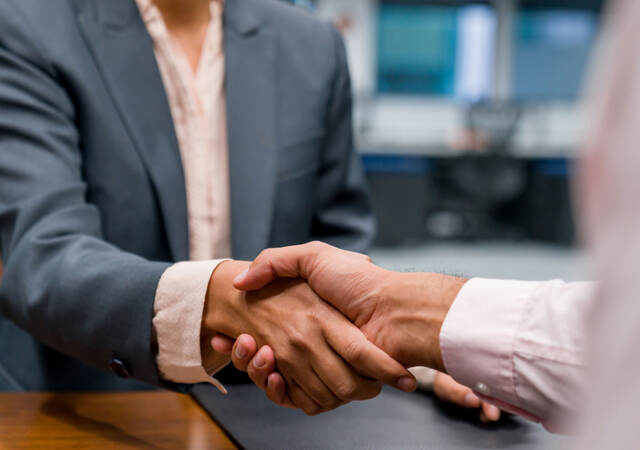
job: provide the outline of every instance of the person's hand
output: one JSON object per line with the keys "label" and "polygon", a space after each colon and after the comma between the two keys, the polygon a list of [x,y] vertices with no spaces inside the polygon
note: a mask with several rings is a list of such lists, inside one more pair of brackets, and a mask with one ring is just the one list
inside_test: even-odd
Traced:
{"label": "person's hand", "polygon": [[453,378],[446,374],[441,372],[437,372],[433,382],[433,392],[440,400],[452,403],[464,408],[479,410],[479,417],[482,422],[486,423],[498,421],[501,416],[501,412],[499,408],[487,402],[482,400],[469,388],[456,382]]}
{"label": "person's hand", "polygon": [[323,243],[313,242],[308,244],[277,249],[269,249],[262,252],[251,265],[250,269],[236,277],[233,284],[239,289],[250,291],[261,288],[279,277],[304,278],[320,297],[344,313],[375,344],[407,367],[426,366],[445,371],[439,344],[440,328],[453,301],[466,280],[460,278],[430,273],[398,273],[385,270],[373,264],[368,256],[341,250]]}
{"label": "person's hand", "polygon": [[219,333],[213,337],[210,344],[216,352],[231,355],[232,361],[236,368],[247,373],[256,386],[262,389],[270,400],[281,406],[292,408],[297,408],[288,396],[286,383],[281,374],[277,372],[275,358],[272,349],[266,344],[259,349],[253,337],[246,334],[240,335],[236,341]]}
{"label": "person's hand", "polygon": [[[255,340],[250,335],[242,335],[235,341],[223,335],[216,335],[212,340],[211,345],[218,352],[232,355],[233,364],[237,369],[247,372],[252,381],[259,387],[264,390],[266,394],[274,403],[287,407],[293,407],[292,403],[287,394],[285,381],[280,374],[276,372],[276,364],[273,352],[270,347],[265,345],[258,350]],[[441,372],[436,372],[432,387],[434,393],[440,400],[453,403],[463,408],[479,410],[479,417],[482,422],[486,423],[498,421],[501,415],[500,409],[482,400],[469,388],[458,383],[448,375]]]}
{"label": "person's hand", "polygon": [[228,261],[221,264],[213,274],[208,290],[203,317],[202,336],[209,340],[217,332],[236,339],[244,332],[254,337],[258,346],[268,345],[274,354],[278,370],[286,383],[290,404],[303,409],[305,413],[312,415],[333,409],[352,400],[361,400],[375,397],[381,391],[381,382],[411,390],[415,389],[415,379],[403,366],[373,344],[344,316],[317,296],[302,280],[280,280],[261,290],[247,293],[236,290],[231,284],[234,277],[248,266],[246,262]]}

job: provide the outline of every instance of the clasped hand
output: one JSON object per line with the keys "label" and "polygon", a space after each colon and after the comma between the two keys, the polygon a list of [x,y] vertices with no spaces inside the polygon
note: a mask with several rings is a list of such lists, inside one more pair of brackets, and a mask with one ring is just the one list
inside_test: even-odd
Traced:
{"label": "clasped hand", "polygon": [[401,386],[406,390],[415,390],[415,381],[406,368],[367,339],[363,332],[334,307],[324,301],[301,279],[269,280],[270,285],[247,293],[233,287],[231,283],[238,274],[250,266],[246,262],[228,261],[220,265],[211,278],[203,319],[203,330],[213,330],[235,339],[243,333],[253,336],[258,346],[268,346],[277,360],[277,370],[286,383],[288,405],[300,408],[307,414],[312,415],[330,410],[353,400],[362,400],[374,397],[380,392],[382,383]]}
{"label": "clasped hand", "polygon": [[[263,251],[253,263],[230,261],[221,265],[212,278],[204,319],[206,328],[220,333],[211,339],[212,348],[217,352],[230,353],[237,368],[248,372],[250,377],[277,404],[301,409],[311,415],[330,410],[351,401],[376,397],[385,383],[407,392],[415,390],[416,382],[406,367],[425,366],[444,371],[439,342],[440,328],[453,301],[466,280],[438,274],[416,274],[391,272],[378,267],[365,255],[341,250],[319,242]],[[438,374],[435,390],[440,397],[467,407],[482,408],[481,417],[497,420],[500,411],[481,402],[469,389],[458,384],[444,374]]]}

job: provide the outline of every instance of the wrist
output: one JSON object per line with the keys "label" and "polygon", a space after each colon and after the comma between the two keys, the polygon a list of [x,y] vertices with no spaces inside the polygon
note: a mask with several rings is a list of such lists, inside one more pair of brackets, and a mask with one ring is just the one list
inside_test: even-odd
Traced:
{"label": "wrist", "polygon": [[214,333],[221,333],[234,338],[241,334],[243,313],[246,309],[241,304],[244,300],[244,293],[234,288],[233,283],[234,278],[249,267],[250,262],[229,260],[221,263],[213,272],[210,278],[206,295],[202,323],[202,336]]}
{"label": "wrist", "polygon": [[381,294],[382,302],[387,305],[384,309],[388,310],[395,321],[394,327],[401,331],[402,341],[398,344],[404,348],[401,352],[405,365],[430,367],[446,373],[440,347],[440,331],[449,310],[460,290],[467,280],[462,278],[432,273],[404,273],[392,272],[382,280]]}

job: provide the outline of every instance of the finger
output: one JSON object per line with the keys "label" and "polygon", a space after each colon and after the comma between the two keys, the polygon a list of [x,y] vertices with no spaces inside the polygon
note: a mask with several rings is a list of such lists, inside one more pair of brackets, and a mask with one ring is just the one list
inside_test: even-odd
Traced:
{"label": "finger", "polygon": [[315,414],[335,409],[345,403],[345,402],[340,399],[325,385],[312,368],[309,369],[303,379],[294,379],[295,382],[320,408]]}
{"label": "finger", "polygon": [[225,354],[230,354],[232,350],[234,344],[234,340],[226,335],[218,334],[213,337],[211,341],[211,345],[214,351]]}
{"label": "finger", "polygon": [[289,395],[291,399],[296,407],[303,410],[307,415],[311,416],[319,414],[322,410],[321,406],[316,403],[312,398],[308,396],[302,388],[294,382],[289,382],[287,383]]}
{"label": "finger", "polygon": [[269,399],[278,405],[291,408],[295,408],[295,406],[289,397],[286,391],[286,383],[283,377],[276,370],[275,358],[272,349],[268,346],[263,346],[258,351],[248,366],[248,375],[254,383],[265,391]]}
{"label": "finger", "polygon": [[297,408],[287,393],[287,387],[283,377],[278,372],[273,372],[268,376],[267,383],[266,394],[271,401],[281,406],[289,408]]}
{"label": "finger", "polygon": [[336,397],[345,402],[356,400],[366,400],[376,397],[380,392],[383,384],[379,381],[362,377],[346,364],[343,359],[330,348],[321,354],[313,354],[311,363],[314,370],[320,379],[333,393]]}
{"label": "finger", "polygon": [[243,334],[238,337],[233,347],[232,356],[232,362],[237,369],[246,372],[249,363],[257,351],[257,344],[251,335]]}
{"label": "finger", "polygon": [[439,372],[434,380],[433,390],[436,396],[442,400],[445,401],[451,402],[465,408],[479,408],[483,402],[473,393],[471,389],[458,383],[448,375]]}
{"label": "finger", "polygon": [[500,409],[495,406],[490,404],[486,402],[482,402],[482,413],[487,420],[487,421],[492,422],[498,421],[500,419],[501,413]]}
{"label": "finger", "polygon": [[331,347],[352,367],[362,376],[381,381],[385,384],[395,387],[406,392],[413,392],[416,388],[416,379],[406,368],[368,340],[360,330],[341,316],[341,321],[329,320],[325,322],[324,332],[325,338]]}
{"label": "finger", "polygon": [[258,351],[253,358],[248,366],[247,371],[250,378],[257,386],[263,389],[266,389],[268,376],[276,370],[275,358],[272,349],[268,346],[263,346]]}

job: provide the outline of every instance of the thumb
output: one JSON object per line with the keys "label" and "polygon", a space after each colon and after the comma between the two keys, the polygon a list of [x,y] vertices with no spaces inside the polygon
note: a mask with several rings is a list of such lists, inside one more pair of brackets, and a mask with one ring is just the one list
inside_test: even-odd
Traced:
{"label": "thumb", "polygon": [[274,249],[268,249],[261,252],[246,271],[242,272],[233,280],[234,288],[245,291],[251,291],[260,289],[279,278],[308,278],[307,260],[316,253],[313,243]]}

